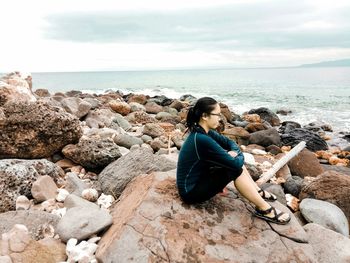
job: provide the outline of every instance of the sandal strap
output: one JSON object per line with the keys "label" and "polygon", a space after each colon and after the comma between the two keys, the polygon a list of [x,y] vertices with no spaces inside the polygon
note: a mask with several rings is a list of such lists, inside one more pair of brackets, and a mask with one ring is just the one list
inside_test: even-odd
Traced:
{"label": "sandal strap", "polygon": [[274,214],[274,218],[278,220],[279,220],[280,217],[284,214],[286,214],[282,211],[279,213],[277,213],[276,208],[271,206],[272,208],[272,210]]}
{"label": "sandal strap", "polygon": [[270,206],[271,207],[265,210],[262,210],[256,209],[257,212],[263,215],[265,215],[270,213],[272,213],[270,212],[274,210],[274,214],[276,215],[276,211],[274,207]]}

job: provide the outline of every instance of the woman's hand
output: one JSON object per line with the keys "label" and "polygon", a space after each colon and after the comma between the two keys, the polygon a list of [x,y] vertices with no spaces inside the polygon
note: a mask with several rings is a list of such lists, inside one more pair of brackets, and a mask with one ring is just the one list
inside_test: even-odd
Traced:
{"label": "woman's hand", "polygon": [[237,152],[233,151],[229,151],[228,154],[232,156],[233,158],[237,156],[238,155]]}

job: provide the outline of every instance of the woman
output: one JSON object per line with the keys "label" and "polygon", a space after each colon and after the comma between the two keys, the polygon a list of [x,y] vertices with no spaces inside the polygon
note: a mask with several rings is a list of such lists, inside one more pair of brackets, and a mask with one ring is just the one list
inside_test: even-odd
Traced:
{"label": "woman", "polygon": [[281,212],[270,205],[265,200],[273,201],[277,198],[270,193],[259,188],[252,179],[244,165],[244,157],[238,146],[231,140],[212,130],[218,127],[221,113],[220,107],[216,100],[208,97],[203,97],[197,101],[195,105],[189,109],[186,121],[187,126],[190,132],[180,151],[177,169],[177,185],[179,193],[184,202],[191,204],[203,202],[222,192],[226,185],[234,180],[235,187],[242,195],[256,206],[254,215],[268,221],[280,224],[287,224],[290,220],[290,214]]}

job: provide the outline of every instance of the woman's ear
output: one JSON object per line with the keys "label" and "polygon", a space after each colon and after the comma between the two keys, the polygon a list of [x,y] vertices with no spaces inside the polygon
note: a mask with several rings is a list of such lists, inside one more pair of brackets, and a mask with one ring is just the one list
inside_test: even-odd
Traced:
{"label": "woman's ear", "polygon": [[207,120],[209,116],[209,114],[205,113],[203,113],[201,117],[203,120]]}

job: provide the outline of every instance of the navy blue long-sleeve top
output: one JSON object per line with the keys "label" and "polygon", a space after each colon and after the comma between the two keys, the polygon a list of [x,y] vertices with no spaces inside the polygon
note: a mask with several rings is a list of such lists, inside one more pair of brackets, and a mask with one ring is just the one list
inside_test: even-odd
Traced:
{"label": "navy blue long-sleeve top", "polygon": [[[234,173],[240,173],[244,162],[244,156],[235,142],[220,134],[215,131],[211,130],[207,133],[205,131],[202,127],[196,126],[194,130],[189,135],[182,146],[179,155],[177,170],[177,185],[180,195],[184,195],[193,189],[201,176],[205,176],[209,173],[209,168],[214,166],[226,168],[230,170]],[[237,153],[237,157],[232,157],[227,151],[234,151]]]}

